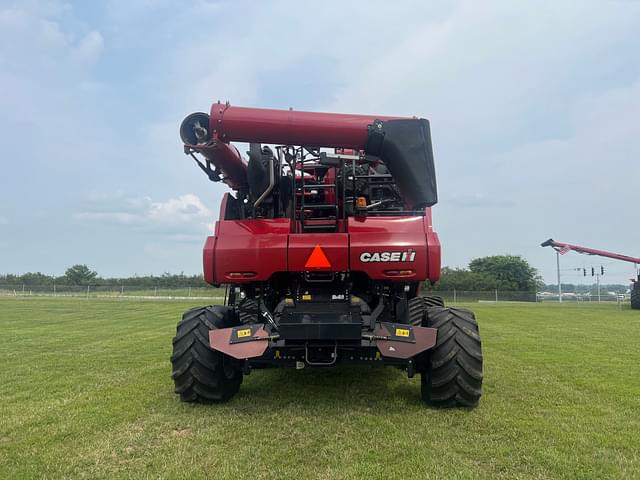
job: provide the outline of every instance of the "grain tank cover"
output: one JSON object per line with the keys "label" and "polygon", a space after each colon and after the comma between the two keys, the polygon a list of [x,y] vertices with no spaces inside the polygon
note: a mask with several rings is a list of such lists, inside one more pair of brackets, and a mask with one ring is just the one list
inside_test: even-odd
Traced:
{"label": "grain tank cover", "polygon": [[392,119],[388,120],[375,120],[369,127],[369,133],[365,151],[369,154],[377,156],[383,161],[396,182],[404,198],[412,207],[417,209],[431,206],[437,203],[437,191],[433,153],[429,122],[425,119]]}

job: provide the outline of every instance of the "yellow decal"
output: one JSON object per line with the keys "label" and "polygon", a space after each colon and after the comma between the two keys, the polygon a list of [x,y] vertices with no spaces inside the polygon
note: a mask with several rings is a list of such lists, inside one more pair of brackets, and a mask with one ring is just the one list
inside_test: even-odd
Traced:
{"label": "yellow decal", "polygon": [[251,329],[245,329],[241,330],[238,330],[237,333],[237,337],[240,338],[247,337],[251,336]]}
{"label": "yellow decal", "polygon": [[395,333],[396,336],[401,337],[409,337],[410,335],[410,330],[408,329],[404,329],[396,328]]}
{"label": "yellow decal", "polygon": [[303,294],[302,296],[302,300],[305,301],[310,301],[312,300],[312,296],[309,294]]}

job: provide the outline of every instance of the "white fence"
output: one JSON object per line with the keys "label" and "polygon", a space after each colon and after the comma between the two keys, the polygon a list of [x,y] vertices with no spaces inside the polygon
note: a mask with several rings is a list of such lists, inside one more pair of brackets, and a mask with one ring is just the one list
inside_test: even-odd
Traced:
{"label": "white fence", "polygon": [[[530,302],[561,303],[557,293],[541,292],[503,291],[499,290],[481,291],[466,291],[452,290],[450,291],[436,291],[422,292],[426,294],[440,295],[447,303],[454,304],[458,303],[481,302]],[[566,293],[562,295],[562,302],[571,303],[599,303],[610,302],[617,303],[629,301],[629,295],[624,295],[613,293],[601,293],[601,295],[579,294]]]}
{"label": "white fence", "polygon": [[[0,285],[0,297],[74,297],[97,298],[130,298],[153,299],[206,299],[222,302],[225,296],[225,288],[201,287],[171,287],[132,285],[96,285],[80,286],[55,284],[43,285],[28,285]],[[440,295],[447,304],[469,303],[532,302],[559,303],[559,298],[557,294],[546,292],[530,292],[494,290],[482,291],[449,290],[451,291],[423,291],[423,295]],[[599,295],[577,294],[565,293],[562,297],[562,302],[570,303],[629,302],[628,296],[608,293]]]}
{"label": "white fence", "polygon": [[224,299],[225,288],[201,287],[168,287],[133,285],[90,285],[84,286],[51,284],[49,285],[0,285],[0,296],[29,297],[75,297],[98,298],[129,298],[160,299],[183,299],[198,298],[220,300]]}

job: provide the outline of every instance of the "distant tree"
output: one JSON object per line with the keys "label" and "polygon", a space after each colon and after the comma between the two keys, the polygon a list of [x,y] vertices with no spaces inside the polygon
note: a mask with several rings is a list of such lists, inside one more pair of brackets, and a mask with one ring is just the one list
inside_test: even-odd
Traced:
{"label": "distant tree", "polygon": [[432,288],[436,290],[447,291],[455,290],[466,291],[479,291],[492,290],[496,288],[496,279],[489,274],[484,273],[472,272],[466,269],[458,268],[442,267],[441,276],[439,282]]}
{"label": "distant tree", "polygon": [[88,284],[97,277],[97,272],[91,270],[87,265],[81,264],[76,264],[66,270],[64,276],[68,284],[75,285],[86,285]]}
{"label": "distant tree", "polygon": [[522,291],[534,291],[540,279],[537,270],[533,267],[523,258],[519,256],[507,255],[497,255],[478,258],[471,261],[468,268],[471,272],[484,274],[492,276],[495,280],[496,284],[496,288],[503,290]]}
{"label": "distant tree", "polygon": [[26,285],[40,285],[45,284],[51,281],[52,277],[46,275],[39,272],[29,272],[20,276],[18,283],[22,283]]}

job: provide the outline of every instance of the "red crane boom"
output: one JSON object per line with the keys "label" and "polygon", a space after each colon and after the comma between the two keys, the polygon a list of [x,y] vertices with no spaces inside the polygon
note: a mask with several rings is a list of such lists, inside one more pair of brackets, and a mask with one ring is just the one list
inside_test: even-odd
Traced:
{"label": "red crane boom", "polygon": [[570,251],[574,251],[579,253],[604,257],[627,262],[636,264],[636,265],[640,264],[640,257],[634,257],[616,253],[580,246],[548,239],[540,245],[544,247],[550,246],[561,254],[564,254]]}
{"label": "red crane boom", "polygon": [[[632,263],[636,265],[636,270],[640,262],[640,257],[634,257],[626,255],[580,246],[548,239],[540,245],[544,247],[550,246],[560,254],[564,254],[570,251],[574,251],[583,254],[599,256],[616,260]],[[630,292],[631,308],[636,310],[640,310],[640,272],[637,272],[638,276],[636,280],[632,280],[633,284]],[[559,256],[558,258],[558,284],[560,302],[562,298],[560,278]]]}

